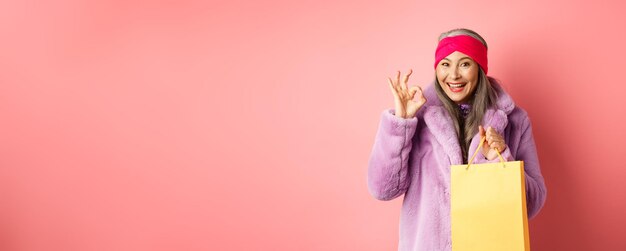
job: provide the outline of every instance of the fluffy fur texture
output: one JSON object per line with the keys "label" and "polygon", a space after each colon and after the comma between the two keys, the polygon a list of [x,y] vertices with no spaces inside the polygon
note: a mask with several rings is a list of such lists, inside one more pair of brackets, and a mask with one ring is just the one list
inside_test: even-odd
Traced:
{"label": "fluffy fur texture", "polygon": [[[461,151],[451,118],[436,95],[433,83],[423,91],[428,102],[418,112],[414,118],[404,119],[395,117],[393,108],[382,112],[381,120],[370,157],[368,169],[368,187],[371,195],[380,200],[390,200],[404,194],[404,199],[401,212],[399,250],[451,250],[450,213],[450,165],[462,164]],[[529,218],[534,217],[542,208],[546,198],[546,188],[541,174],[530,122],[526,112],[515,105],[512,99],[499,85],[495,79],[489,78],[498,95],[496,107],[488,109],[481,124],[485,127],[491,126],[504,137],[508,147],[501,155],[509,161],[524,160],[527,195],[527,210]],[[468,152],[472,154],[477,148],[480,138],[477,133],[473,138]],[[496,162],[500,159],[489,161],[479,153],[474,163]]]}

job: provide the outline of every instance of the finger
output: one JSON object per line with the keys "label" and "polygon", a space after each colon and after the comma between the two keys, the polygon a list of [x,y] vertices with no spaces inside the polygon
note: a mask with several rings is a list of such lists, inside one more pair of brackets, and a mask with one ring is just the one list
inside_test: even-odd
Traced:
{"label": "finger", "polygon": [[486,135],[485,136],[485,131],[483,127],[480,125],[479,126],[479,134],[481,137],[485,137]]}
{"label": "finger", "polygon": [[412,73],[412,69],[410,69],[408,73],[404,78],[404,81],[402,81],[406,84],[408,82],[409,78]]}
{"label": "finger", "polygon": [[409,93],[412,98],[417,92],[421,91],[419,87],[417,86],[411,86],[409,89]]}
{"label": "finger", "polygon": [[486,137],[488,137],[491,143],[492,142],[501,142],[503,141],[502,137],[496,134],[493,134],[493,133]]}
{"label": "finger", "polygon": [[499,146],[500,145],[495,144],[491,144],[489,147],[492,149],[497,151],[500,152],[499,149],[498,145]]}
{"label": "finger", "polygon": [[400,90],[405,91],[407,91],[407,87],[406,83],[403,82],[405,81],[401,82],[400,83],[400,79],[401,75],[399,70],[399,73],[397,79]]}
{"label": "finger", "polygon": [[388,85],[391,91],[395,98],[396,94],[397,95],[394,88],[393,87],[391,83],[388,84]]}
{"label": "finger", "polygon": [[400,85],[400,81],[401,73],[400,71],[397,72],[396,81],[396,85]]}
{"label": "finger", "polygon": [[501,137],[496,130],[491,127],[488,127],[486,131],[486,137],[493,139],[491,140],[496,139]]}
{"label": "finger", "polygon": [[[388,77],[388,80],[387,78],[389,86],[393,88],[393,80],[392,82],[391,78]],[[394,89],[395,91],[395,88]]]}
{"label": "finger", "polygon": [[495,142],[491,144],[490,143],[490,148],[494,149],[498,149],[498,151],[500,151],[506,148],[506,145],[500,142]]}
{"label": "finger", "polygon": [[389,82],[393,87],[397,92],[399,89],[397,82],[394,82],[389,76],[388,79]]}
{"label": "finger", "polygon": [[491,128],[486,132],[487,137],[490,137],[492,141],[499,141],[504,142],[504,140],[503,136],[498,133],[495,129]]}
{"label": "finger", "polygon": [[507,145],[503,143],[499,148],[499,149],[501,153],[505,151],[506,150],[508,146]]}
{"label": "finger", "polygon": [[417,86],[419,90],[419,95],[423,101],[426,101],[426,99],[424,95],[423,89],[419,86]]}
{"label": "finger", "polygon": [[500,143],[498,142],[493,142],[489,144],[490,147],[494,149],[499,146],[500,146]]}
{"label": "finger", "polygon": [[408,82],[409,78],[412,73],[412,69],[410,69],[408,74],[404,77],[404,80],[402,86],[403,90],[407,90],[409,89],[408,86]]}
{"label": "finger", "polygon": [[505,143],[501,140],[497,139],[493,139],[490,141],[488,141],[490,145],[493,144],[501,144]]}
{"label": "finger", "polygon": [[389,83],[388,85],[390,88],[394,97],[398,97],[398,94],[396,89],[393,84],[393,80],[392,82],[391,78],[388,78],[388,83]]}

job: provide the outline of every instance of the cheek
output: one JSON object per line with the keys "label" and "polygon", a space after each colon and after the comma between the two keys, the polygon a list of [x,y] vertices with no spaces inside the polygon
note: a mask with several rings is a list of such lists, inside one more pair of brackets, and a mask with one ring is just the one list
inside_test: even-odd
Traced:
{"label": "cheek", "polygon": [[445,83],[444,85],[445,80],[445,76],[446,75],[437,73],[437,83],[443,88],[445,87]]}
{"label": "cheek", "polygon": [[436,71],[436,75],[439,80],[444,80],[444,79],[446,75],[446,74],[445,70],[441,69],[442,68],[437,68]]}
{"label": "cheek", "polygon": [[478,71],[476,68],[466,69],[468,70],[464,71],[464,75],[463,73],[464,78],[470,81],[475,83],[478,77]]}

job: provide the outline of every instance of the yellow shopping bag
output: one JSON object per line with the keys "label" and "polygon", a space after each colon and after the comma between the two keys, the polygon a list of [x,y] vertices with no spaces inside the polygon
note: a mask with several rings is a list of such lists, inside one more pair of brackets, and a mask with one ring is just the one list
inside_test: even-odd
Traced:
{"label": "yellow shopping bag", "polygon": [[523,161],[505,162],[499,152],[501,163],[472,164],[476,154],[483,148],[484,136],[476,151],[466,165],[451,165],[451,218],[452,250],[457,251],[464,250],[478,250],[482,251],[495,250],[499,251],[530,250],[524,176]]}

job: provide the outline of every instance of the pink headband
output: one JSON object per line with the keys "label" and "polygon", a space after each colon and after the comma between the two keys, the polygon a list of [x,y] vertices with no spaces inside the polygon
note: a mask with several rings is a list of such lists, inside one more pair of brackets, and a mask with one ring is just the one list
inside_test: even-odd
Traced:
{"label": "pink headband", "polygon": [[480,65],[486,76],[488,69],[487,48],[477,39],[468,35],[456,35],[458,36],[446,37],[440,41],[436,50],[435,57],[435,68],[440,61],[455,51],[458,51],[467,55]]}

